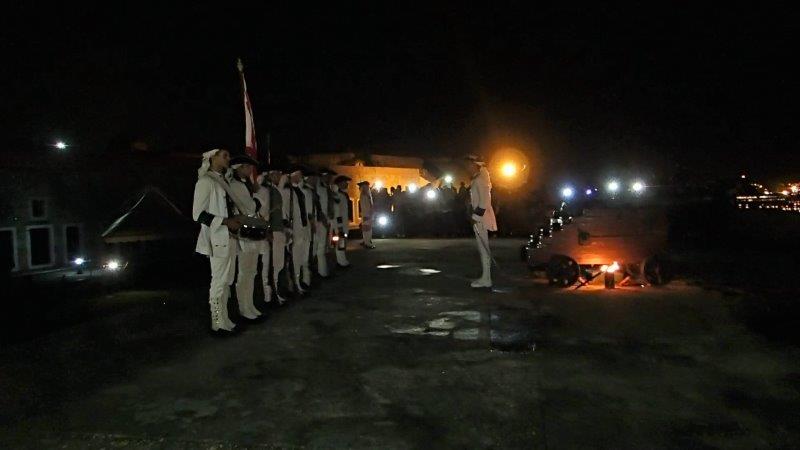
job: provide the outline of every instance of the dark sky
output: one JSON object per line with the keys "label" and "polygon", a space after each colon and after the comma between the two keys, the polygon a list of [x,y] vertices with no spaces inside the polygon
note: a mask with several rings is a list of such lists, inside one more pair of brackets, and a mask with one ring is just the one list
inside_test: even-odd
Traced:
{"label": "dark sky", "polygon": [[160,5],[152,8],[129,2],[128,6],[80,7],[71,2],[48,10],[28,5],[11,7],[3,19],[3,118],[9,139],[4,151],[19,151],[60,137],[78,145],[72,151],[100,151],[139,137],[161,150],[202,151],[216,144],[239,150],[243,140],[241,101],[234,60],[243,57],[262,149],[270,131],[273,151],[294,153],[349,150],[427,155],[460,154],[512,145],[527,152],[554,177],[599,176],[624,170],[650,172],[678,167],[702,174],[724,175],[744,170],[763,177],[796,176],[800,166],[796,117],[798,72],[791,68],[797,49],[790,40],[797,16],[778,9],[688,4],[642,9],[571,4],[555,6],[492,2],[492,7],[453,6],[390,10],[385,7],[280,10],[270,7],[248,8]]}

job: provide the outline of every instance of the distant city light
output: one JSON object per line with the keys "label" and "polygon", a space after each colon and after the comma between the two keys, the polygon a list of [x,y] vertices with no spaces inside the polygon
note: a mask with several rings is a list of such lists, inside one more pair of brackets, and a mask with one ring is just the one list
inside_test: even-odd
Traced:
{"label": "distant city light", "polygon": [[453,182],[453,177],[451,175],[447,175],[444,177],[444,181],[449,184]]}
{"label": "distant city light", "polygon": [[632,184],[632,190],[636,193],[641,193],[644,189],[645,187],[643,183],[639,181],[637,181]]}
{"label": "distant city light", "polygon": [[407,188],[408,192],[413,193],[415,193],[418,189],[417,185],[414,183],[410,183]]}
{"label": "distant city light", "polygon": [[742,179],[746,179],[746,175],[744,174],[742,174],[741,177]]}
{"label": "distant city light", "polygon": [[431,189],[427,191],[425,195],[428,200],[432,200],[436,199],[437,195],[436,191],[435,191],[432,189]]}
{"label": "distant city light", "polygon": [[509,178],[515,176],[517,172],[517,167],[515,163],[511,162],[507,162],[502,166],[501,171],[504,176]]}
{"label": "distant city light", "polygon": [[796,185],[792,185],[790,188],[791,192],[796,194],[797,193],[800,191],[800,187],[799,187]]}
{"label": "distant city light", "polygon": [[570,198],[573,196],[574,192],[572,188],[570,187],[564,187],[561,192],[563,198],[564,197],[566,199]]}
{"label": "distant city light", "polygon": [[389,220],[387,216],[386,215],[382,215],[378,217],[378,224],[383,227],[387,226],[389,222]]}
{"label": "distant city light", "polygon": [[607,189],[611,192],[616,192],[619,188],[619,183],[616,181],[610,181],[607,186]]}
{"label": "distant city light", "polygon": [[781,195],[787,196],[791,193],[787,190],[783,190],[781,193],[783,194]]}
{"label": "distant city light", "polygon": [[60,150],[63,150],[67,148],[67,144],[66,143],[62,141],[58,141],[57,143],[56,141],[55,147]]}

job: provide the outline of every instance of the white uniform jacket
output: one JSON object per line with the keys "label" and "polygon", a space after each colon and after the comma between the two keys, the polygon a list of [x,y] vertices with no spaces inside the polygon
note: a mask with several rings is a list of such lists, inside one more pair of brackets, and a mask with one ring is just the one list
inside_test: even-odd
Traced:
{"label": "white uniform jacket", "polygon": [[349,231],[349,198],[346,193],[340,191],[338,186],[334,185],[332,188],[332,192],[338,201],[338,203],[334,202],[334,217],[332,221],[335,229],[345,234]]}
{"label": "white uniform jacket", "polygon": [[488,171],[485,167],[481,167],[480,171],[472,180],[470,188],[470,195],[473,220],[482,223],[487,231],[497,231],[496,219],[491,202],[491,184]]}
{"label": "white uniform jacket", "polygon": [[[259,207],[258,214],[259,216],[268,220],[269,216],[270,209],[270,205],[269,192],[268,188],[259,185],[259,190],[253,194],[253,198],[259,203]],[[259,249],[259,254],[269,254],[270,248],[266,241],[261,241],[261,245]]]}
{"label": "white uniform jacket", "polygon": [[[244,211],[237,211],[241,214],[249,216],[253,216],[257,211],[257,204],[246,184],[232,177],[230,184],[231,190],[234,191],[237,198],[241,199],[246,203],[243,205]],[[255,241],[244,239],[239,239],[239,249],[245,252],[261,252],[263,245],[263,241]]]}
{"label": "white uniform jacket", "polygon": [[227,195],[224,189],[212,177],[219,177],[220,182],[225,182],[220,175],[209,173],[200,177],[195,186],[192,213],[193,220],[202,223],[196,246],[196,252],[207,256],[220,257],[229,256],[229,245],[235,245],[235,241],[231,240],[227,226],[222,224],[223,219],[228,218]]}
{"label": "white uniform jacket", "polygon": [[361,192],[359,200],[359,207],[361,212],[361,216],[363,221],[373,221],[373,200],[370,192]]}

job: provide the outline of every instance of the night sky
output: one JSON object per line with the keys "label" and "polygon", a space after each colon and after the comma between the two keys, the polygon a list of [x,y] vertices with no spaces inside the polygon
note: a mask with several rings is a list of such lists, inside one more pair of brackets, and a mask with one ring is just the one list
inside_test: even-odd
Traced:
{"label": "night sky", "polygon": [[456,3],[449,7],[390,10],[384,5],[361,8],[306,8],[301,11],[172,6],[166,3],[150,8],[137,4],[83,9],[71,2],[47,10],[27,5],[6,7],[2,36],[3,121],[8,143],[2,151],[20,153],[60,138],[77,145],[71,151],[98,153],[123,150],[133,138],[148,142],[155,150],[201,152],[215,145],[241,151],[243,140],[242,107],[234,59],[243,58],[262,150],[270,132],[272,152],[305,153],[349,150],[426,156],[455,155],[512,145],[525,151],[553,178],[605,176],[620,171],[726,176],[745,170],[760,178],[798,177],[797,73],[790,68],[796,53],[791,38],[797,17],[787,11],[683,4],[648,9],[534,5],[529,2],[494,4],[488,9]]}

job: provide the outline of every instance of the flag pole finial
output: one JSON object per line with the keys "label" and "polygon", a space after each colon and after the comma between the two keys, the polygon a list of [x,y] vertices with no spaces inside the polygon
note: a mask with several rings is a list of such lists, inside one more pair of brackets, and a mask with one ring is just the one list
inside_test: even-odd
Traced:
{"label": "flag pole finial", "polygon": [[243,72],[243,68],[244,68],[241,58],[237,58],[237,67],[239,71],[239,72]]}

